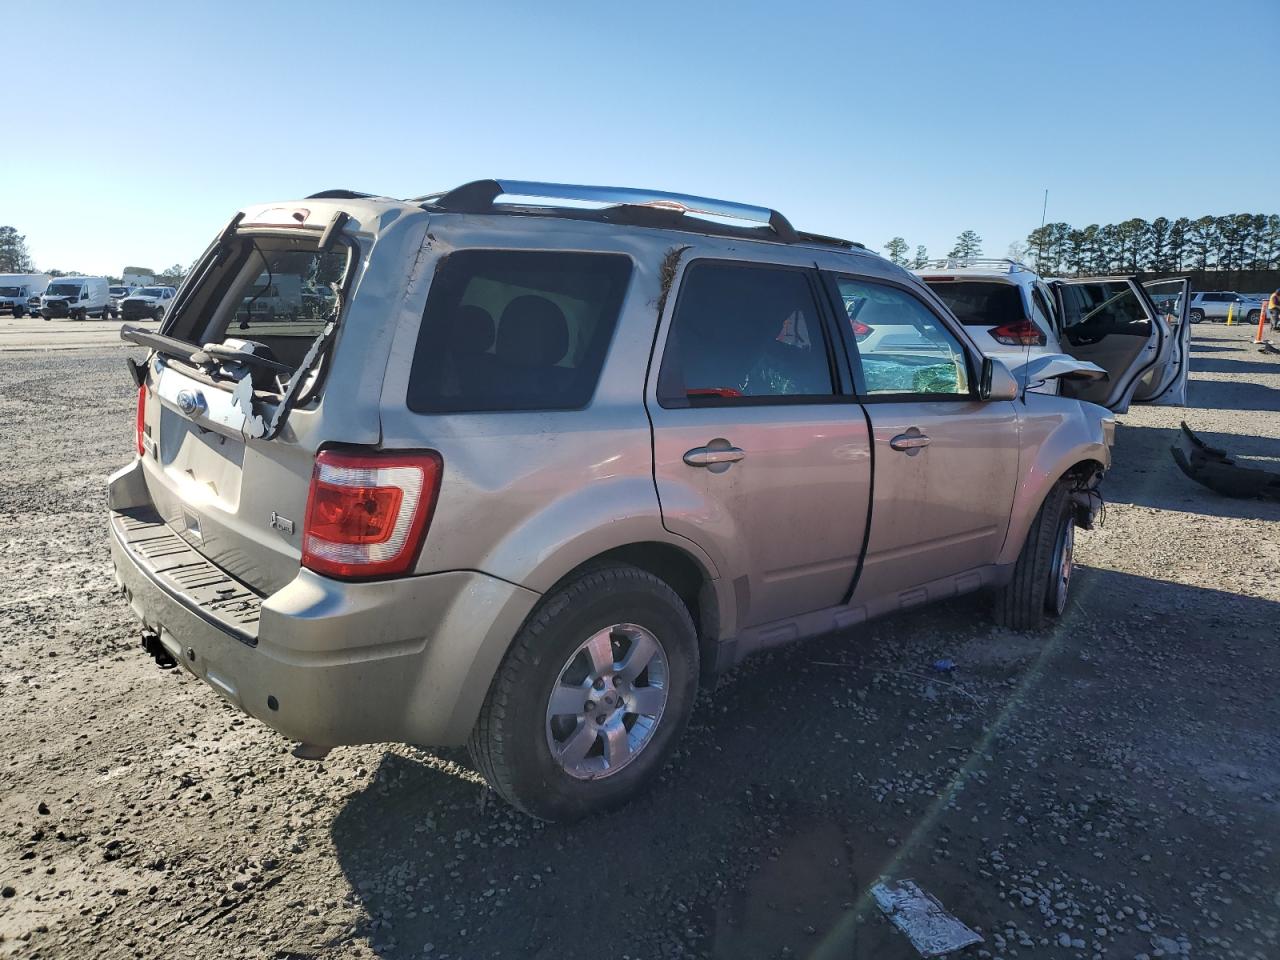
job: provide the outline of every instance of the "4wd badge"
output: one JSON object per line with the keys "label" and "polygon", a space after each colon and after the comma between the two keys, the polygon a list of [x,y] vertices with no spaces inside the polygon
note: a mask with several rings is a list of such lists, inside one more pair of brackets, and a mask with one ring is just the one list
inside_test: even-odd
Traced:
{"label": "4wd badge", "polygon": [[294,521],[280,515],[273,511],[270,516],[270,523],[271,527],[285,534],[290,535],[294,533],[295,526]]}

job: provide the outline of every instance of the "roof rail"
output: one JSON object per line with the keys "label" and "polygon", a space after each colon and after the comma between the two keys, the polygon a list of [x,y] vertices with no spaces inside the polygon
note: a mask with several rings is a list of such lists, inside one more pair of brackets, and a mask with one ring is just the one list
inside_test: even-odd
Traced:
{"label": "roof rail", "polygon": [[677,193],[631,188],[489,179],[470,182],[447,192],[427,195],[413,199],[450,212],[478,213],[491,211],[498,197],[507,196],[658,208],[681,213],[701,214],[767,225],[781,242],[798,242],[801,238],[786,217],[777,211],[768,208]]}
{"label": "roof rail", "polygon": [[950,270],[968,268],[998,268],[1011,274],[1021,271],[1034,272],[1033,268],[1020,261],[1009,258],[953,257],[947,257],[928,260],[921,266],[913,269],[943,269]]}

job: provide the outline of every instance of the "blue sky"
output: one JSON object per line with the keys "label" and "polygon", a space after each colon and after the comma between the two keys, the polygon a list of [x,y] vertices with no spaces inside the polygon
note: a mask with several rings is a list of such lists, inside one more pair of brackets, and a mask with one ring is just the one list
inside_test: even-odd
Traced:
{"label": "blue sky", "polygon": [[[36,143],[0,153],[0,220],[24,233],[38,266],[116,274],[126,263],[161,267],[193,259],[237,207],[338,186],[406,197],[488,176],[654,187],[774,206],[803,228],[858,239],[877,249],[894,234],[943,255],[961,229],[977,229],[988,254],[999,255],[1039,223],[1043,189],[1049,188],[1049,219],[1084,224],[1125,218],[1280,211],[1280,1],[1027,3],[947,2],[539,3],[297,2],[115,3],[2,0],[23,43],[8,45],[8,115],[23,118]],[[1259,66],[1265,50],[1274,58],[1267,77]]]}

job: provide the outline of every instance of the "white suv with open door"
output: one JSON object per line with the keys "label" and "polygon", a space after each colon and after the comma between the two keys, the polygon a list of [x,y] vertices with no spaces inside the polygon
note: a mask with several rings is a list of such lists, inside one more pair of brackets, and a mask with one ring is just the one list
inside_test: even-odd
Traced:
{"label": "white suv with open door", "polygon": [[[1106,381],[1077,382],[1029,377],[1026,387],[1034,391],[1075,395],[1123,412],[1133,402],[1185,403],[1188,281],[1179,279],[1140,283],[1133,277],[1042,280],[1030,267],[1012,260],[937,260],[914,272],[948,305],[984,353],[1030,375],[1035,360],[1065,353],[1096,364],[1109,374]],[[860,318],[859,338],[874,336],[874,317]]]}

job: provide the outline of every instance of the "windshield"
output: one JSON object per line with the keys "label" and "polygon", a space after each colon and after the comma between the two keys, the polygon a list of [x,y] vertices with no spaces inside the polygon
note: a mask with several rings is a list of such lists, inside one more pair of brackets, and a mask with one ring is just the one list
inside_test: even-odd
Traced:
{"label": "windshield", "polygon": [[993,326],[1025,320],[1027,317],[1018,288],[1012,284],[987,281],[925,280],[926,284],[952,311],[965,326]]}
{"label": "windshield", "polygon": [[119,286],[113,286],[109,288],[110,295],[121,296],[128,295],[129,291],[127,287]]}
{"label": "windshield", "polygon": [[148,287],[135,292],[134,296],[158,297],[162,296],[162,289],[157,287]]}
{"label": "windshield", "polygon": [[82,288],[79,284],[61,283],[55,283],[50,285],[47,292],[49,296],[68,297],[78,297]]}
{"label": "windshield", "polygon": [[4,286],[0,288],[0,296],[9,297],[17,297],[22,295],[20,288],[13,286]]}

